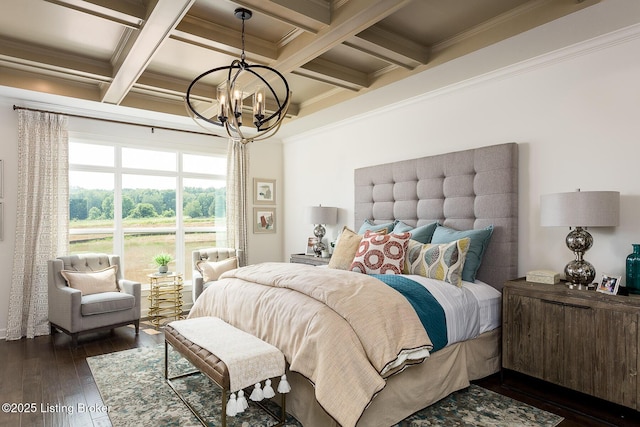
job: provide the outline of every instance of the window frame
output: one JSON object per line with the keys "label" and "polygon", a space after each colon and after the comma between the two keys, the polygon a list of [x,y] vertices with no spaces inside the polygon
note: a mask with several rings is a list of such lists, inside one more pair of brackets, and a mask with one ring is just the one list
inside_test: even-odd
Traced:
{"label": "window frame", "polygon": [[[217,233],[226,236],[226,224],[222,225],[185,227],[183,212],[184,202],[183,185],[185,179],[194,179],[226,182],[227,174],[194,172],[185,171],[183,167],[183,154],[216,157],[226,160],[228,155],[221,147],[193,145],[184,144],[178,147],[176,143],[161,143],[142,140],[123,139],[118,137],[89,135],[76,132],[69,132],[69,143],[79,143],[108,146],[114,148],[114,161],[113,166],[99,166],[76,164],[69,163],[69,172],[94,172],[111,173],[114,177],[114,212],[120,212],[120,215],[114,215],[112,228],[85,228],[75,231],[69,226],[69,235],[86,234],[103,234],[107,233],[113,235],[113,253],[121,256],[121,264],[124,272],[127,271],[125,255],[125,235],[134,232],[140,232],[145,233],[149,231],[175,233],[175,261],[178,271],[191,259],[191,253],[185,253],[186,233],[191,232]],[[176,201],[175,212],[176,218],[175,225],[171,227],[146,228],[142,227],[124,227],[122,215],[122,189],[123,175],[139,175],[172,177],[176,180]],[[176,167],[174,171],[168,171],[128,167],[122,167],[122,156],[123,148],[132,148],[136,149],[169,152],[176,155]],[[186,278],[188,272],[183,272]]]}

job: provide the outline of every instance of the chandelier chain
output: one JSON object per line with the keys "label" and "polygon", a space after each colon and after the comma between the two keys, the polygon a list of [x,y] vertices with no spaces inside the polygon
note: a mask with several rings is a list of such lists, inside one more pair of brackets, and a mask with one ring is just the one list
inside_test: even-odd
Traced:
{"label": "chandelier chain", "polygon": [[241,62],[244,63],[246,58],[245,51],[245,18],[243,14],[242,19],[242,24],[241,43],[242,48],[241,57]]}

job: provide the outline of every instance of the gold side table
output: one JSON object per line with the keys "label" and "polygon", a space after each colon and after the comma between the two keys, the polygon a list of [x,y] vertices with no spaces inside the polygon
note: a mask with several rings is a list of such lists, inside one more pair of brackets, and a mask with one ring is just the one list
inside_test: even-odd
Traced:
{"label": "gold side table", "polygon": [[163,320],[168,319],[178,320],[184,318],[182,314],[182,306],[183,304],[182,293],[184,286],[182,273],[169,272],[167,273],[155,273],[147,275],[150,282],[150,291],[148,299],[150,304],[148,313],[149,319],[154,326],[158,328]]}

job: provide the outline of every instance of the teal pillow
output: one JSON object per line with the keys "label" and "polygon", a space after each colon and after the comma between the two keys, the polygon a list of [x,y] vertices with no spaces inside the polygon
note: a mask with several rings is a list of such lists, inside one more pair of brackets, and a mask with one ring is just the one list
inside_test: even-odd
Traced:
{"label": "teal pillow", "polygon": [[460,231],[449,228],[445,226],[438,226],[435,230],[431,242],[432,244],[447,243],[469,237],[471,240],[462,272],[462,280],[474,283],[477,271],[481,264],[483,255],[489,243],[493,230],[493,224],[483,229],[479,229]]}
{"label": "teal pillow", "polygon": [[435,230],[439,223],[435,222],[414,228],[405,223],[399,220],[393,229],[393,233],[397,233],[408,232],[411,234],[411,239],[419,242],[425,244],[430,243]]}
{"label": "teal pillow", "polygon": [[390,223],[376,224],[373,223],[368,219],[364,221],[357,234],[364,235],[366,231],[370,231],[374,232],[386,229],[386,234],[390,234],[396,225],[397,221],[389,222]]}

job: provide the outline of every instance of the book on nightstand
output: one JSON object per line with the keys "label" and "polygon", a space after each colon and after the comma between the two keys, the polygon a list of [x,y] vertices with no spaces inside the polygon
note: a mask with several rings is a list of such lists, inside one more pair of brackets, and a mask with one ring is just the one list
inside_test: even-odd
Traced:
{"label": "book on nightstand", "polygon": [[526,280],[529,282],[548,284],[556,284],[560,282],[560,274],[556,272],[549,270],[535,270],[529,271],[526,275]]}

